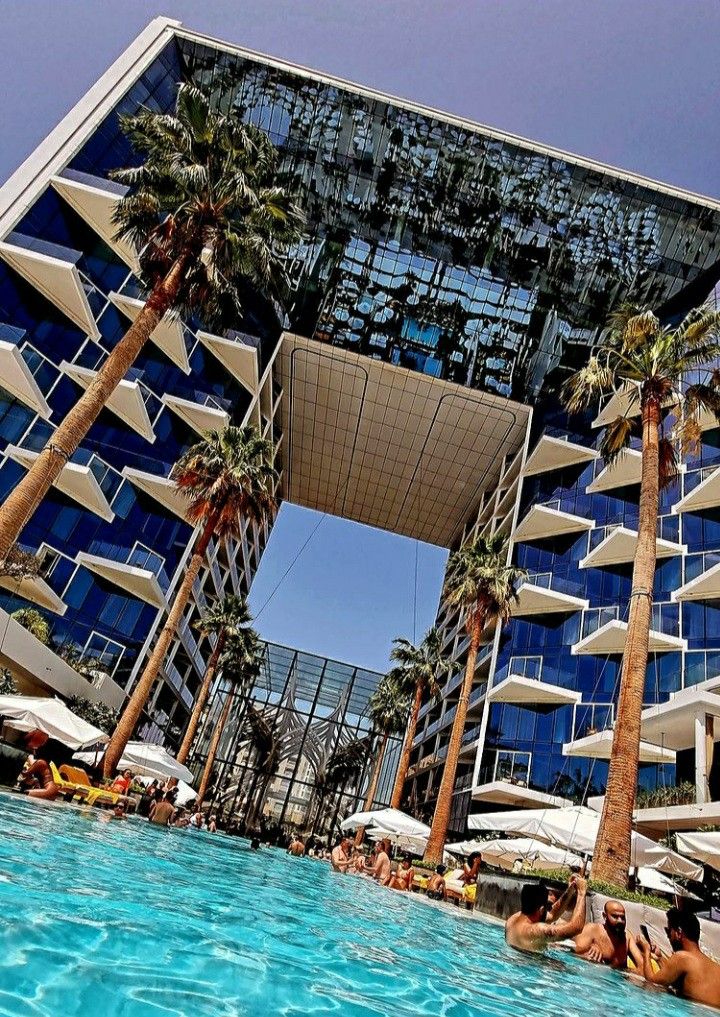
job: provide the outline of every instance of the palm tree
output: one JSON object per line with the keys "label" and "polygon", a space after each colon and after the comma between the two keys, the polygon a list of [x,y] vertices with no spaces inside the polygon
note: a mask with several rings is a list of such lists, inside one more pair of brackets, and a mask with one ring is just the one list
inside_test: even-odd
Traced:
{"label": "palm tree", "polygon": [[276,473],[271,466],[272,444],[258,435],[254,428],[229,426],[222,432],[210,432],[182,456],[171,473],[178,487],[190,500],[188,519],[203,526],[198,533],[192,555],[152,654],[122,714],[105,753],[104,772],[107,777],[113,773],[142,713],[190,596],[192,588],[202,566],[211,537],[239,537],[242,518],[260,522],[276,507],[272,489]]}
{"label": "palm tree", "polygon": [[205,670],[203,680],[194,703],[193,710],[177,756],[178,762],[185,763],[193,744],[201,716],[206,704],[228,638],[236,638],[243,631],[247,631],[252,620],[245,597],[230,594],[208,610],[196,626],[204,636],[216,635],[216,641]]}
{"label": "palm tree", "polygon": [[399,809],[417,727],[419,713],[424,695],[428,694],[430,698],[435,698],[440,690],[438,679],[441,672],[448,669],[442,654],[442,638],[439,630],[434,627],[427,632],[419,646],[415,646],[408,640],[401,638],[395,639],[390,658],[399,665],[393,672],[398,683],[408,696],[412,696],[412,704],[391,801],[391,807]]}
{"label": "palm tree", "polygon": [[479,537],[450,556],[444,584],[444,597],[448,604],[459,606],[464,612],[469,644],[464,678],[453,722],[437,801],[424,857],[426,862],[436,864],[441,862],[448,829],[457,768],[477,657],[483,630],[488,623],[509,620],[513,602],[517,599],[516,588],[527,573],[508,562],[508,540],[501,533],[486,537]]}
{"label": "palm tree", "polygon": [[115,171],[111,176],[131,189],[118,203],[115,216],[119,236],[137,247],[142,280],[149,293],[144,306],[78,402],[59,425],[25,477],[0,506],[0,562],[4,562],[27,521],[31,517],[166,313],[187,317],[198,313],[208,327],[219,327],[241,311],[240,292],[248,283],[273,296],[282,288],[281,253],[301,235],[302,215],[283,190],[274,185],[276,151],[264,131],[242,122],[235,110],[224,113],[212,108],[210,96],[191,84],[180,85],[173,114],[161,114],[147,110],[121,118],[122,127],[137,152],[146,158],[141,166]]}
{"label": "palm tree", "polygon": [[197,806],[201,806],[207,793],[220,741],[226,726],[236,693],[240,688],[248,693],[260,672],[262,655],[259,638],[256,632],[249,628],[242,628],[239,633],[228,640],[221,662],[224,676],[231,683],[223,707],[213,732],[196,800]]}
{"label": "palm tree", "polygon": [[[363,811],[372,810],[376,795],[388,741],[391,736],[398,735],[404,731],[407,723],[410,699],[406,691],[397,680],[395,669],[386,674],[370,697],[368,713],[373,725],[373,731],[380,737],[373,765],[371,777],[366,795]],[[364,827],[359,827],[356,834],[356,844],[360,844],[364,836]]]}
{"label": "palm tree", "polygon": [[11,617],[25,628],[37,639],[46,646],[50,646],[51,632],[51,627],[49,622],[45,616],[39,611],[33,608],[28,607],[18,609],[12,613]]}
{"label": "palm tree", "polygon": [[[720,422],[720,373],[702,369],[720,356],[720,314],[701,308],[691,312],[677,327],[664,327],[650,309],[624,306],[610,319],[609,327],[587,364],[568,379],[562,392],[569,411],[578,412],[612,391],[622,393],[627,409],[606,427],[600,450],[605,461],[611,464],[636,435],[640,439],[642,456],[638,530],[625,647],[622,660],[618,704],[604,805],[593,861],[593,877],[621,886],[627,885],[631,843],[631,827],[637,787],[642,706],[648,656],[656,557],[657,520],[660,488],[677,474],[678,455],[697,444],[701,433],[701,414],[709,413]],[[666,410],[672,406],[678,418],[671,429]]]}

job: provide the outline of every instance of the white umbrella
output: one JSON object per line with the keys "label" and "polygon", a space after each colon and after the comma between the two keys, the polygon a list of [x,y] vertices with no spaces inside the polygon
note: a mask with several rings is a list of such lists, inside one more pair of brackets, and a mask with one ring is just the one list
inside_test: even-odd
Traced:
{"label": "white umbrella", "polygon": [[60,700],[52,698],[30,697],[11,695],[0,696],[0,716],[8,726],[24,732],[39,730],[73,749],[78,749],[89,744],[108,741],[108,735],[76,715]]}
{"label": "white umbrella", "polygon": [[378,827],[389,833],[405,834],[410,837],[427,838],[430,833],[430,827],[398,810],[390,808],[355,813],[341,822],[341,829],[345,832],[362,827]]}
{"label": "white umbrella", "polygon": [[575,854],[562,848],[547,844],[533,838],[515,838],[483,842],[481,849],[483,860],[500,867],[510,869],[518,858],[522,859],[530,868],[557,869],[582,866],[582,858]]}
{"label": "white umbrella", "polygon": [[702,899],[689,891],[677,885],[665,875],[655,869],[643,866],[638,869],[637,876],[637,882],[645,888],[668,894],[684,897],[697,900]]}
{"label": "white umbrella", "polygon": [[720,870],[720,832],[689,832],[676,834],[676,841],[678,849],[682,854],[690,856],[708,864],[712,867]]}
{"label": "white umbrella", "polygon": [[[126,768],[132,770],[134,774],[143,775],[160,779],[174,779],[191,784],[193,777],[191,771],[169,754],[165,748],[154,743],[128,742],[118,765],[119,771]],[[73,758],[88,764],[93,765],[99,757],[100,753],[86,752],[75,753]]]}
{"label": "white umbrella", "polygon": [[[536,810],[514,810],[510,812],[481,814],[468,817],[468,825],[471,829],[490,830],[515,833],[535,837],[574,852],[591,855],[594,851],[600,823],[600,814],[583,806],[572,806],[554,809]],[[662,846],[640,834],[632,832],[631,863],[633,867],[646,866],[689,878],[702,879],[702,867],[691,863],[676,852]]]}
{"label": "white umbrella", "polygon": [[468,856],[474,852],[478,852],[482,853],[485,845],[489,841],[471,840],[467,840],[446,845],[445,850],[454,855],[461,856]]}
{"label": "white umbrella", "polygon": [[379,826],[373,826],[368,829],[368,837],[373,840],[389,839],[396,848],[416,854],[423,854],[427,844],[427,837],[416,837],[383,828]]}

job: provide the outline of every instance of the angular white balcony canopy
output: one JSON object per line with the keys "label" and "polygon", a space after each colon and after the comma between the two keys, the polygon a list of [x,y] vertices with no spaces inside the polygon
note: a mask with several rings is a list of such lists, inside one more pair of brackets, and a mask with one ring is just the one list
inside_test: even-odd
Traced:
{"label": "angular white balcony canopy", "polygon": [[73,261],[67,260],[3,240],[0,244],[0,256],[20,275],[41,293],[87,335],[96,340],[100,335],[77,268]]}
{"label": "angular white balcony canopy", "polygon": [[255,347],[244,343],[240,338],[226,338],[202,331],[197,331],[197,337],[215,356],[232,375],[253,395],[257,392],[259,381],[258,354]]}
{"label": "angular white balcony canopy", "polygon": [[697,512],[718,507],[720,506],[720,467],[711,473],[673,506],[672,512],[678,514],[686,511]]}
{"label": "angular white balcony canopy", "polygon": [[671,600],[676,602],[715,599],[720,599],[720,562],[683,585],[671,594]]}
{"label": "angular white balcony canopy", "polygon": [[[571,654],[595,654],[604,655],[623,654],[627,635],[627,622],[613,619],[586,636],[571,647]],[[687,645],[686,640],[651,629],[649,644],[649,652],[653,653],[677,651],[685,649]]]}
{"label": "angular white balcony canopy", "polygon": [[9,591],[53,613],[61,616],[66,613],[67,606],[43,578],[38,575],[25,577],[20,580],[10,576],[0,576],[0,587]]}
{"label": "angular white balcony canopy", "polygon": [[535,447],[528,457],[524,469],[524,474],[528,476],[559,469],[581,463],[591,461],[598,458],[598,452],[593,449],[571,441],[548,435],[542,435]]}
{"label": "angular white balcony canopy", "polygon": [[485,784],[473,787],[470,795],[474,801],[479,801],[498,804],[511,805],[521,808],[531,808],[540,807],[557,808],[571,804],[567,799],[503,780],[495,780]]}
{"label": "angular white balcony canopy", "polygon": [[135,248],[125,240],[116,239],[117,227],[112,218],[120,196],[120,192],[109,188],[101,178],[84,175],[85,179],[76,179],[61,174],[51,177],[51,185],[119,257],[137,274],[139,270]]}
{"label": "angular white balcony canopy", "polygon": [[568,594],[540,585],[535,585],[531,580],[521,583],[517,591],[518,599],[512,604],[512,615],[516,617],[526,617],[546,614],[569,613],[589,607],[589,600]]}
{"label": "angular white balcony canopy", "polygon": [[171,409],[190,427],[200,434],[213,430],[223,430],[228,424],[230,419],[227,412],[219,408],[201,404],[173,395],[166,393],[162,397],[162,402]]}
{"label": "angular white balcony canopy", "polygon": [[150,570],[85,552],[79,552],[76,557],[77,562],[104,579],[119,587],[127,593],[156,607],[163,609],[166,605],[166,600],[155,574]]}
{"label": "angular white balcony canopy", "polygon": [[[68,497],[107,521],[112,521],[115,515],[107,499],[90,467],[71,462],[67,462],[53,485]],[[8,445],[6,449],[7,455],[26,469],[30,469],[39,456],[38,452],[14,445]]]}
{"label": "angular white balcony canopy", "polygon": [[[610,759],[611,754],[613,734],[612,730],[604,730],[563,744],[562,751],[565,756],[601,759],[605,760]],[[640,763],[675,763],[675,752],[668,748],[645,741],[640,741]]]}
{"label": "angular white balcony canopy", "polygon": [[683,750],[695,747],[696,730],[695,723],[698,717],[708,717],[713,719],[714,740],[720,740],[720,696],[711,692],[689,687],[675,694],[665,702],[646,708],[641,715],[641,737],[674,750]]}
{"label": "angular white balcony canopy", "polygon": [[135,486],[181,519],[186,520],[189,504],[189,500],[178,488],[174,481],[169,478],[146,472],[127,466],[122,469],[122,475]]}
{"label": "angular white balcony canopy", "polygon": [[582,693],[521,675],[510,674],[488,692],[487,699],[492,702],[508,703],[527,706],[540,705],[558,706],[579,703],[582,698]]}
{"label": "angular white balcony canopy", "polygon": [[623,386],[608,399],[592,423],[592,427],[604,427],[620,416],[631,417],[638,415],[640,410],[639,400],[636,386],[629,384]]}
{"label": "angular white balcony canopy", "polygon": [[523,519],[521,519],[512,535],[513,541],[535,541],[591,529],[595,526],[595,521],[543,505],[536,504],[532,506]]}
{"label": "angular white balcony canopy", "polygon": [[38,413],[43,418],[49,421],[51,414],[50,409],[42,393],[16,344],[0,339],[0,385],[26,406]]}
{"label": "angular white balcony canopy", "polygon": [[[142,395],[138,382],[122,379],[109,398],[106,405],[108,409],[149,442],[153,443],[156,438]],[[70,377],[84,389],[87,389],[98,372],[75,364],[63,361],[60,366],[62,371]]]}
{"label": "angular white balcony canopy", "polygon": [[[182,322],[177,318],[170,317],[166,315],[151,333],[150,339],[168,358],[186,374],[190,373],[190,369]],[[110,301],[128,318],[133,322],[144,307],[144,301],[119,292],[111,292],[109,295]]]}
{"label": "angular white balcony canopy", "polygon": [[[638,537],[637,531],[623,526],[617,526],[610,531],[606,537],[579,562],[579,568],[602,567],[628,563],[634,560]],[[686,549],[685,545],[658,538],[656,542],[656,552],[657,558],[664,558],[683,553]]]}
{"label": "angular white balcony canopy", "polygon": [[[638,831],[655,839],[667,836],[668,831],[696,831],[705,826],[720,826],[720,802],[707,802],[702,804],[693,803],[677,806],[667,806],[659,808],[641,808],[636,810],[633,817]],[[692,853],[684,851],[678,838],[678,848],[685,854]],[[691,857],[701,857],[693,853]],[[695,834],[695,836],[706,836],[703,834]],[[717,837],[717,834],[706,835]]]}
{"label": "angular white balcony canopy", "polygon": [[600,493],[622,487],[640,484],[641,476],[642,454],[637,450],[629,448],[622,450],[615,461],[611,464],[604,467],[587,487],[588,493]]}

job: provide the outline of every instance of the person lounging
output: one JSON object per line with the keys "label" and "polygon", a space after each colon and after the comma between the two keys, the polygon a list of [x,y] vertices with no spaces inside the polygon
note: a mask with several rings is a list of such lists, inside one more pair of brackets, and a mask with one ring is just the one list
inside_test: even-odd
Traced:
{"label": "person lounging", "polygon": [[406,855],[402,860],[399,867],[396,872],[392,874],[389,884],[389,888],[402,891],[409,891],[412,885],[415,873],[412,864],[410,856]]}

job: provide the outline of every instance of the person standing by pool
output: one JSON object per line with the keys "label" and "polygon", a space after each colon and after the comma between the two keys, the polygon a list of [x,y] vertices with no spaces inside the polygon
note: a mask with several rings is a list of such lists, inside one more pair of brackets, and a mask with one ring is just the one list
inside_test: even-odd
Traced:
{"label": "person standing by pool", "polygon": [[720,1008],[720,966],[703,953],[699,947],[700,923],[695,915],[671,907],[667,913],[667,924],[666,931],[673,953],[671,957],[664,957],[655,952],[658,970],[653,970],[653,953],[650,943],[643,937],[638,937],[636,943],[642,955],[642,965],[638,968],[644,975],[646,981],[654,984],[673,988],[679,996],[712,1007]]}
{"label": "person standing by pool", "polygon": [[168,791],[164,795],[162,800],[154,804],[150,811],[149,821],[156,825],[168,826],[172,823],[175,813],[175,809],[172,800],[172,792]]}
{"label": "person standing by pool", "polygon": [[339,843],[332,851],[331,856],[331,863],[333,870],[341,872],[346,872],[350,864],[350,856],[351,842],[349,838],[343,837]]}
{"label": "person standing by pool", "polygon": [[581,933],[574,937],[576,954],[584,959],[598,963],[602,962],[615,969],[626,970],[629,955],[638,970],[642,969],[642,959],[634,940],[626,931],[626,917],[624,904],[616,900],[607,900],[604,907],[604,923],[587,923]]}
{"label": "person standing by pool", "polygon": [[542,952],[553,941],[574,937],[581,932],[585,924],[587,882],[583,877],[575,876],[571,880],[576,892],[574,909],[569,920],[562,920],[551,923],[547,922],[548,910],[548,895],[546,886],[536,883],[523,885],[521,892],[521,910],[508,918],[505,925],[505,938],[507,943],[516,949],[533,952]]}

